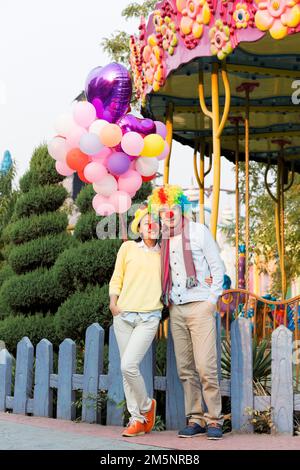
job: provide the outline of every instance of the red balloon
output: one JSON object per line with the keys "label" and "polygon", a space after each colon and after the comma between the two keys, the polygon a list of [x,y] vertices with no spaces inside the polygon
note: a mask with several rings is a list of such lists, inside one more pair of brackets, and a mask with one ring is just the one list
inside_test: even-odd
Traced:
{"label": "red balloon", "polygon": [[150,176],[142,176],[143,183],[144,182],[148,182],[153,180],[154,178],[155,180],[156,174],[156,173]]}
{"label": "red balloon", "polygon": [[89,181],[85,178],[84,173],[83,171],[78,171],[78,176],[81,181],[85,183],[89,183],[90,185],[90,181]]}
{"label": "red balloon", "polygon": [[67,154],[66,159],[67,165],[72,169],[77,171],[78,173],[83,171],[86,165],[90,162],[90,158],[79,149],[77,148],[70,150]]}

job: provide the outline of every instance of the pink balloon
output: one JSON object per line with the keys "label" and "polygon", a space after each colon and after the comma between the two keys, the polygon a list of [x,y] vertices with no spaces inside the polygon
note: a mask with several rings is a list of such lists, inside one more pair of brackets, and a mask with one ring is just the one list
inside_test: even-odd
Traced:
{"label": "pink balloon", "polygon": [[94,106],[90,103],[86,101],[80,101],[75,104],[73,110],[73,117],[76,123],[80,126],[87,128],[94,122],[97,116],[96,115],[96,110]]}
{"label": "pink balloon", "polygon": [[106,147],[100,151],[100,152],[95,155],[91,157],[93,161],[99,162],[106,166],[107,159],[113,152],[112,150]]}
{"label": "pink balloon", "polygon": [[161,161],[165,159],[169,154],[170,148],[169,144],[165,141],[165,147],[162,153],[157,157],[156,156],[157,160]]}
{"label": "pink balloon", "polygon": [[142,136],[136,132],[127,132],[123,137],[121,142],[121,146],[124,152],[131,156],[139,156],[141,153],[144,147],[144,140]]}
{"label": "pink balloon", "polygon": [[108,203],[108,198],[103,196],[99,194],[96,194],[93,199],[92,201],[92,205],[94,209],[95,211],[96,209],[96,207],[103,203]]}
{"label": "pink balloon", "polygon": [[100,203],[102,204],[97,205],[95,210],[97,215],[102,216],[109,216],[115,213],[115,209],[113,205],[107,202]]}
{"label": "pink balloon", "polygon": [[124,175],[121,175],[118,181],[118,186],[119,190],[125,191],[129,194],[131,193],[135,193],[142,185],[142,178],[140,174],[136,171],[132,170],[128,170]]}
{"label": "pink balloon", "polygon": [[66,136],[67,142],[67,144],[69,147],[71,149],[79,147],[81,137],[83,136],[81,135],[87,134],[87,130],[82,127],[76,125],[74,126],[73,126],[67,134]]}
{"label": "pink balloon", "polygon": [[75,171],[70,168],[65,162],[60,161],[56,161],[55,165],[56,169],[56,170],[60,175],[68,177],[75,173]]}
{"label": "pink balloon", "polygon": [[116,212],[120,214],[127,212],[131,206],[132,200],[131,202],[131,198],[127,192],[118,190],[109,197],[109,203],[113,205],[115,209]]}
{"label": "pink balloon", "polygon": [[154,121],[155,123],[156,129],[156,133],[160,135],[164,139],[166,139],[167,135],[167,129],[165,124],[159,121]]}
{"label": "pink balloon", "polygon": [[107,171],[104,165],[100,163],[96,162],[90,162],[84,169],[84,175],[86,179],[92,183],[96,183],[102,180],[104,176],[108,175],[107,174]]}
{"label": "pink balloon", "polygon": [[93,186],[94,190],[100,195],[107,197],[117,191],[118,187],[117,181],[116,181],[115,177],[109,174],[108,174],[98,183],[94,183]]}

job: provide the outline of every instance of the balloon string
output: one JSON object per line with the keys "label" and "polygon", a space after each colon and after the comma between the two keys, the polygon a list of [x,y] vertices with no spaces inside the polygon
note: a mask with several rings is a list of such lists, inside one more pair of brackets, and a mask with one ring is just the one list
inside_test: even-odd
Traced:
{"label": "balloon string", "polygon": [[127,228],[125,223],[124,216],[123,214],[120,214],[119,219],[120,217],[121,229],[122,235],[122,239],[124,242],[128,240]]}

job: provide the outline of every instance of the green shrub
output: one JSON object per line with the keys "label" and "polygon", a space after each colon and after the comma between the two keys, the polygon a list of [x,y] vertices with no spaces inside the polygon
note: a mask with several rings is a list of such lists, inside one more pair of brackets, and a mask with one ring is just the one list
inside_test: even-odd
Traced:
{"label": "green shrub", "polygon": [[82,214],[86,213],[90,211],[93,211],[92,202],[93,199],[96,194],[94,190],[92,185],[86,185],[86,186],[82,188],[75,201],[75,202],[79,209]]}
{"label": "green shrub", "polygon": [[68,217],[66,213],[62,212],[55,212],[32,216],[28,218],[23,218],[7,226],[3,234],[3,238],[6,242],[10,241],[17,245],[43,236],[53,234],[51,235],[57,234],[66,230],[68,223]]}
{"label": "green shrub", "polygon": [[98,284],[102,285],[109,282],[113,271],[117,253],[121,244],[120,240],[95,240],[85,243],[75,248],[70,248],[60,255],[54,266],[53,271],[59,285],[63,286],[64,290],[72,293],[79,289],[83,289],[89,284]]}
{"label": "green shrub", "polygon": [[40,186],[32,189],[28,192],[19,197],[15,205],[15,217],[19,218],[24,217],[28,217],[32,215],[38,215],[47,212],[53,212],[60,208],[63,203],[68,196],[68,192],[63,186],[59,185],[53,185],[51,186],[48,185],[44,186]]}
{"label": "green shrub", "polygon": [[8,257],[8,261],[15,273],[19,274],[23,274],[29,271],[42,267],[50,268],[55,262],[59,255],[65,250],[78,243],[73,237],[65,232],[57,235],[41,237],[24,244],[14,246],[10,252]]}
{"label": "green shrub", "polygon": [[96,215],[95,211],[91,211],[81,215],[75,226],[74,233],[74,237],[80,241],[85,242],[90,240],[97,239],[96,227],[98,223],[102,218]]}
{"label": "green shrub", "polygon": [[15,275],[15,274],[13,270],[9,264],[5,262],[2,266],[0,270],[0,287],[1,287],[3,283],[11,277]]}
{"label": "green shrub", "polygon": [[51,312],[55,312],[61,303],[65,299],[67,295],[62,286],[58,283],[52,270],[48,270],[41,268],[31,272],[21,275],[16,275],[11,277],[2,284],[0,291],[0,316],[2,318],[11,314],[33,314],[36,312],[46,313]]}
{"label": "green shrub", "polygon": [[89,286],[83,291],[77,291],[60,306],[55,316],[55,323],[57,334],[61,342],[65,337],[69,337],[74,340],[79,340],[84,339],[86,328],[96,321],[106,330],[110,325],[112,316],[109,310],[109,302],[108,285],[103,286]]}
{"label": "green shrub", "polygon": [[133,200],[134,203],[143,202],[144,202],[151,193],[153,188],[151,182],[144,182],[142,185],[142,186],[137,192]]}
{"label": "green shrub", "polygon": [[48,315],[44,317],[42,314],[37,314],[31,317],[19,316],[10,316],[0,321],[0,339],[4,341],[7,348],[11,354],[15,355],[16,353],[17,344],[24,336],[28,336],[34,346],[38,344],[40,340],[47,338],[53,345],[57,347],[59,343],[54,322],[54,316]]}

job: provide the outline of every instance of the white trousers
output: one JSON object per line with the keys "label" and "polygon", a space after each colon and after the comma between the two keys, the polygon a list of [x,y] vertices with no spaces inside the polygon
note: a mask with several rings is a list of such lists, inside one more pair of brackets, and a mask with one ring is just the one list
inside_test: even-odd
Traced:
{"label": "white trousers", "polygon": [[160,320],[154,317],[144,322],[138,315],[133,324],[131,324],[122,319],[122,314],[113,317],[114,330],[120,354],[121,362],[121,369],[123,377],[123,383],[125,396],[127,404],[127,408],[131,416],[139,421],[144,422],[144,418],[142,413],[150,410],[152,402],[148,396],[144,380],[140,372],[139,366],[146,353],[154,340]]}

